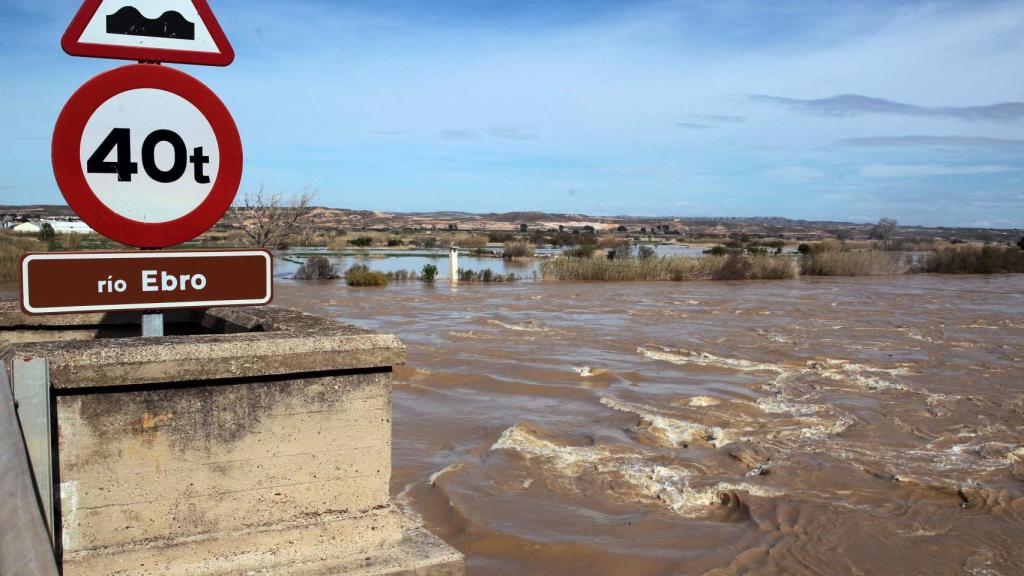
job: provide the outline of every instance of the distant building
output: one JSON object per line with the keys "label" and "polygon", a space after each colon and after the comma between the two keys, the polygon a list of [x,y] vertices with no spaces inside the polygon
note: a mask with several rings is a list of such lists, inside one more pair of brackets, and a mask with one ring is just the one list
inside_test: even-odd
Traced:
{"label": "distant building", "polygon": [[38,222],[26,222],[13,227],[11,230],[16,233],[33,234],[37,234],[41,232],[43,224],[49,224],[53,229],[55,233],[62,234],[79,234],[83,235],[96,233],[88,225],[81,221],[42,221]]}
{"label": "distant building", "polygon": [[12,228],[12,231],[16,233],[34,234],[38,234],[42,229],[40,224],[31,222],[26,222],[16,226]]}
{"label": "distant building", "polygon": [[48,221],[56,233],[61,234],[92,234],[96,232],[82,221]]}

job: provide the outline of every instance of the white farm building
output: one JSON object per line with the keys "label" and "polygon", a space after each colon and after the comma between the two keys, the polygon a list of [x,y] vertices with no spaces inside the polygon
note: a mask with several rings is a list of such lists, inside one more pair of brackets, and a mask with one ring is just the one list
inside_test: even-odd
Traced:
{"label": "white farm building", "polygon": [[87,225],[81,221],[41,221],[39,222],[26,222],[13,227],[11,230],[16,233],[34,234],[38,234],[42,229],[43,224],[49,224],[57,234],[92,234],[95,232]]}

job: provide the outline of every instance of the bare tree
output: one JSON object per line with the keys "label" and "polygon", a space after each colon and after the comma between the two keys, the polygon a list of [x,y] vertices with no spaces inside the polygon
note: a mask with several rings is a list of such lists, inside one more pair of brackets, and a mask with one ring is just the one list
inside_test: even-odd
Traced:
{"label": "bare tree", "polygon": [[278,248],[288,244],[289,240],[301,232],[301,219],[311,211],[311,203],[316,194],[307,186],[300,195],[286,198],[280,193],[268,194],[262,185],[256,194],[246,194],[231,212],[232,219],[245,233],[248,243],[263,248]]}
{"label": "bare tree", "polygon": [[871,236],[876,239],[881,240],[883,245],[883,250],[888,250],[890,240],[898,225],[897,220],[890,218],[882,218],[876,226],[872,229]]}

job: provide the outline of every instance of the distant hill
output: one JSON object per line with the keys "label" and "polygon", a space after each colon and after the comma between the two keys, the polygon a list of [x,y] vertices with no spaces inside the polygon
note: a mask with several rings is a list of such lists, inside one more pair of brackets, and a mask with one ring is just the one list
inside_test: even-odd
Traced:
{"label": "distant hill", "polygon": [[[866,237],[874,224],[836,221],[807,221],[774,216],[754,217],[706,217],[600,216],[524,211],[479,214],[459,211],[412,212],[389,212],[316,207],[304,219],[311,227],[353,230],[366,229],[402,229],[425,230],[456,228],[462,230],[514,231],[525,225],[529,230],[544,229],[575,229],[591,226],[600,230],[612,230],[624,226],[629,232],[638,233],[648,230],[694,236],[703,234],[720,235],[739,233],[755,236],[781,236],[810,239],[845,235],[852,238]],[[907,235],[952,238],[1006,240],[1013,237],[1020,238],[1024,231],[1011,229],[899,226]],[[30,205],[26,206],[0,206],[0,218],[8,220],[36,220],[48,218],[71,218],[75,215],[67,205]]]}

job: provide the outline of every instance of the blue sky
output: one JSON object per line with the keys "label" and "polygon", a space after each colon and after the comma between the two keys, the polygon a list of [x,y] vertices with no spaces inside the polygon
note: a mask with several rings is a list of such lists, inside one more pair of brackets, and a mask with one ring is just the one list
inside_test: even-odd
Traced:
{"label": "blue sky", "polygon": [[[1024,228],[1024,2],[856,2],[668,1],[662,2],[454,0],[418,1],[210,0],[237,53],[236,63],[227,68],[182,67],[218,92],[235,115],[247,151],[243,191],[264,186],[288,193],[311,185],[323,206],[393,211],[465,210],[476,211],[538,210],[609,215],[754,216],[870,221],[889,215],[909,224]],[[0,103],[0,203],[60,203],[49,160],[49,137],[60,108],[79,85],[117,62],[67,57],[58,42],[79,4],[55,0],[0,0]]]}

